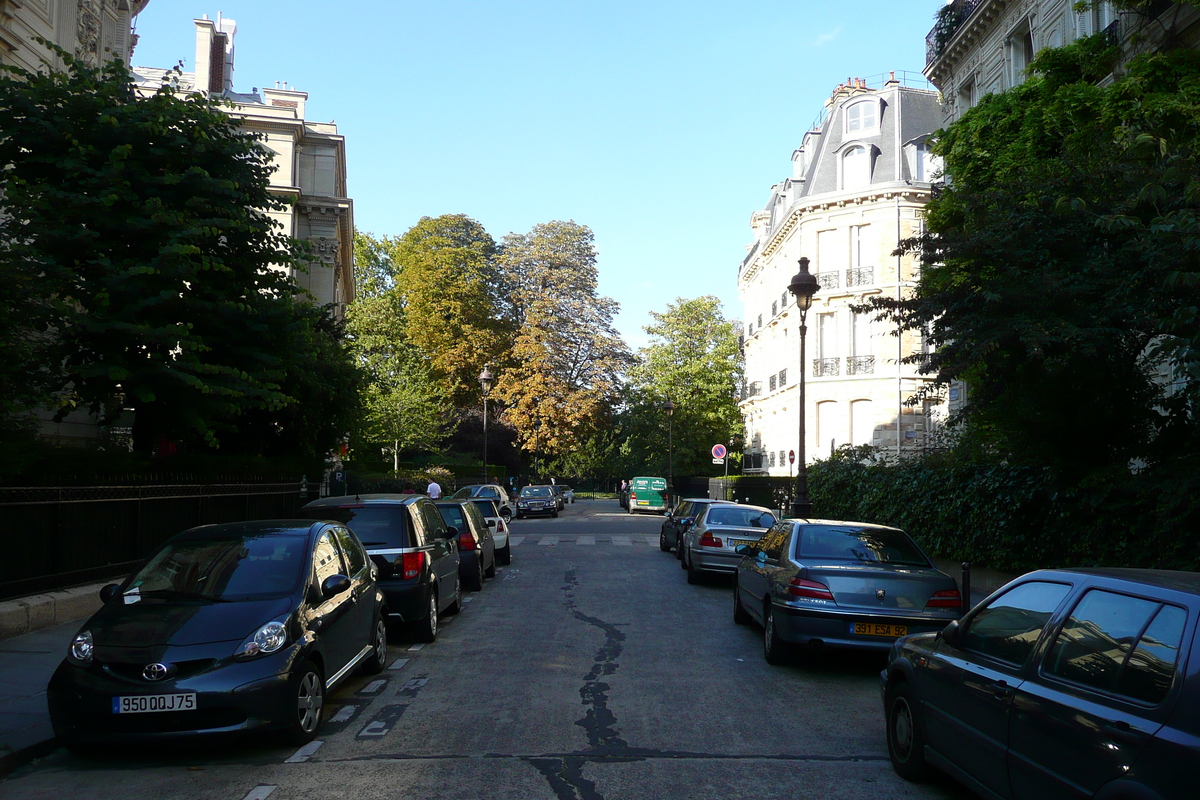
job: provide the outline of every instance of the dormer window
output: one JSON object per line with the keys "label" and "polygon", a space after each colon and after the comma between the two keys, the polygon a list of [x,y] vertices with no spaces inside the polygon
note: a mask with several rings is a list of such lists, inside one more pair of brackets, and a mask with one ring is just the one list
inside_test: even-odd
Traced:
{"label": "dormer window", "polygon": [[860,133],[875,130],[878,126],[878,101],[872,98],[854,103],[848,106],[845,113],[845,133]]}
{"label": "dormer window", "polygon": [[870,183],[871,177],[871,154],[867,147],[856,145],[846,149],[842,156],[842,189],[852,189],[864,187]]}

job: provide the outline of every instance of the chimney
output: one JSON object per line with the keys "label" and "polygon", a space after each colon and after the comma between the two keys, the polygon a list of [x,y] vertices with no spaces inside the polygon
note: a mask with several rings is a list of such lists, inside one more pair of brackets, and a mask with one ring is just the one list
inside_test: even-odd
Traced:
{"label": "chimney", "polygon": [[236,21],[229,19],[224,19],[219,15],[215,22],[205,17],[194,21],[197,33],[195,64],[196,88],[211,94],[221,94],[233,89],[234,50],[233,38],[236,33]]}

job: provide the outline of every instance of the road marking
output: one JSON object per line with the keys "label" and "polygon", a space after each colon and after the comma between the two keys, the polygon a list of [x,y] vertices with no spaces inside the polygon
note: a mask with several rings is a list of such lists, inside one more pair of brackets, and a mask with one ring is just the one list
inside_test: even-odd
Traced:
{"label": "road marking", "polygon": [[613,545],[622,546],[631,546],[632,543],[628,536],[621,536],[613,535],[611,539]]}
{"label": "road marking", "polygon": [[652,546],[657,546],[659,543],[659,537],[655,535],[645,535],[644,538],[646,544]]}
{"label": "road marking", "polygon": [[555,535],[543,535],[538,544],[542,546],[556,546],[559,542],[559,536]]}
{"label": "road marking", "polygon": [[389,666],[389,670],[397,670],[401,669],[408,663],[409,659],[407,658],[402,658],[395,661]]}
{"label": "road marking", "polygon": [[503,580],[507,581],[517,577],[520,573],[520,569],[509,569],[504,576]]}
{"label": "road marking", "polygon": [[366,686],[359,690],[358,694],[362,695],[377,694],[387,685],[388,681],[387,679],[378,679],[373,681]]}
{"label": "road marking", "polygon": [[473,601],[474,597],[473,595],[468,595],[463,598],[462,602],[465,604],[465,603],[469,603]]}
{"label": "road marking", "polygon": [[334,723],[339,723],[348,722],[357,712],[359,707],[355,705],[346,705],[341,708],[336,715],[330,718],[329,722]]}
{"label": "road marking", "polygon": [[274,791],[278,787],[275,785],[259,785],[250,791],[242,800],[266,800]]}
{"label": "road marking", "polygon": [[284,763],[303,763],[308,761],[319,749],[323,744],[323,740],[314,740],[296,751],[292,756],[286,759]]}
{"label": "road marking", "polygon": [[416,643],[407,648],[407,651],[412,652],[421,651],[424,647],[426,643]]}
{"label": "road marking", "polygon": [[591,535],[580,535],[576,537],[576,545],[595,545],[595,537]]}
{"label": "road marking", "polygon": [[360,739],[367,738],[379,738],[385,736],[401,718],[407,706],[403,705],[390,705],[382,708],[375,718],[360,731],[356,738]]}
{"label": "road marking", "polygon": [[510,546],[515,547],[521,544],[525,540],[526,536],[514,536],[510,535],[509,540]]}

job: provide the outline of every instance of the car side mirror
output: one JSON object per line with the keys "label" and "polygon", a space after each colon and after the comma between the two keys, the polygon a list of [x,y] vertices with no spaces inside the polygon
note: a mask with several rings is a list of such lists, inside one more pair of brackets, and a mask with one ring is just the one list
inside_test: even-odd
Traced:
{"label": "car side mirror", "polygon": [[447,526],[447,527],[443,536],[444,539],[454,539],[458,537],[459,533],[458,529],[454,526]]}
{"label": "car side mirror", "polygon": [[496,520],[494,519],[490,519],[486,520],[486,526],[490,528],[492,528],[496,527]]}
{"label": "car side mirror", "polygon": [[961,630],[959,620],[952,620],[943,630],[940,635],[943,641],[952,646],[957,646],[961,636]]}
{"label": "car side mirror", "polygon": [[753,551],[753,547],[749,545],[743,544],[735,547],[735,552],[742,555],[751,555]]}
{"label": "car side mirror", "polygon": [[103,586],[99,593],[101,601],[106,604],[110,602],[120,594],[120,585],[116,583],[113,583]]}
{"label": "car side mirror", "polygon": [[351,582],[349,577],[341,574],[336,574],[326,578],[321,585],[321,595],[324,600],[350,590]]}

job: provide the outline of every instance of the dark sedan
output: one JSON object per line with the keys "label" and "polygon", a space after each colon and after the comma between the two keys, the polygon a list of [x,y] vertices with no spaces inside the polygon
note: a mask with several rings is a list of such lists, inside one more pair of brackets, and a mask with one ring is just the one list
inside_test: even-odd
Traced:
{"label": "dark sedan", "polygon": [[521,488],[516,501],[516,518],[520,519],[537,514],[543,514],[558,518],[560,500],[555,493],[553,485],[532,485]]}
{"label": "dark sedan", "polygon": [[82,626],[49,684],[47,697],[53,729],[60,740],[71,746],[278,729],[292,744],[312,740],[321,724],[326,693],[358,667],[377,672],[386,665],[385,599],[376,586],[373,568],[361,544],[349,530],[335,523],[288,520],[204,526],[183,532],[164,544],[123,583],[106,586],[101,593],[105,605]]}
{"label": "dark sedan", "polygon": [[677,550],[683,535],[707,506],[719,503],[729,504],[729,501],[700,498],[681,499],[673,510],[669,511],[660,529],[659,545],[661,552],[668,552],[673,549]]}
{"label": "dark sedan", "polygon": [[460,559],[460,580],[469,591],[481,591],[485,577],[495,577],[497,564],[494,536],[483,515],[471,500],[456,501],[442,501],[435,503],[445,523],[456,532]]}
{"label": "dark sedan", "polygon": [[923,778],[931,766],[950,774],[983,797],[1058,800],[1062,798],[1117,798],[1167,800],[1196,797],[1196,767],[1200,762],[1200,636],[1195,635],[1200,609],[1200,574],[1131,569],[1038,570],[1008,584],[942,632],[910,636],[895,642],[881,678],[889,751],[895,771],[912,781]]}

